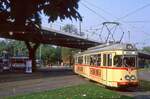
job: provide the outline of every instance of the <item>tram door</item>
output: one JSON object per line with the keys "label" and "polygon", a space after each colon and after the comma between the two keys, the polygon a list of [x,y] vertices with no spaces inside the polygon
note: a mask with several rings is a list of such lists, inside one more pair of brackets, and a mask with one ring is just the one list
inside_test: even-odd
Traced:
{"label": "tram door", "polygon": [[112,57],[112,52],[111,54],[109,53],[107,54],[103,54],[103,66],[106,66],[106,68],[104,68],[103,74],[104,72],[103,81],[104,79],[106,86],[109,79],[110,74],[109,76],[110,73],[109,72],[109,67],[113,66],[112,65],[113,60],[112,62],[113,58]]}

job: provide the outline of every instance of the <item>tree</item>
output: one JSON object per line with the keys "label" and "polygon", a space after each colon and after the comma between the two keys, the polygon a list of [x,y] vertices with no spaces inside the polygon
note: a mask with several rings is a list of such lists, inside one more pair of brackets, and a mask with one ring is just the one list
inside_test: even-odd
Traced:
{"label": "tree", "polygon": [[11,52],[11,54],[14,56],[28,56],[28,51],[26,46],[23,41],[11,40],[10,39],[10,43],[8,45],[9,49],[13,50]]}
{"label": "tree", "polygon": [[66,25],[61,29],[64,30],[65,32],[77,34],[77,32],[78,32],[76,27],[75,26],[71,24],[68,24]]}
{"label": "tree", "polygon": [[146,46],[148,47],[143,47],[142,51],[143,49],[143,51],[150,52],[150,46]]}
{"label": "tree", "polygon": [[79,33],[78,30],[74,25],[70,24],[66,24],[62,29],[63,31],[74,34],[80,36],[84,36],[85,35],[84,32]]}
{"label": "tree", "polygon": [[[13,56],[23,56],[28,57],[28,51],[24,43],[25,42],[15,40],[11,40],[8,39],[0,41],[0,52],[3,52],[5,50],[9,51],[9,53]],[[60,62],[61,58],[61,49],[60,47],[56,47],[49,45],[42,45],[41,50],[41,56],[43,57],[41,57],[45,64],[50,63],[54,64],[58,63],[59,60]],[[38,48],[36,55],[39,59],[39,56],[40,48]],[[0,57],[1,55],[3,53],[0,53]]]}
{"label": "tree", "polygon": [[[70,65],[70,67],[73,63],[73,56],[74,52],[77,52],[79,50],[71,48],[62,47],[61,54],[63,62]],[[70,24],[68,24],[64,26],[63,29],[64,31],[70,33],[74,33],[75,35],[79,35],[77,31],[77,29],[74,25]]]}
{"label": "tree", "polygon": [[[36,31],[40,33],[40,29],[41,21],[40,14],[42,13],[47,16],[49,17],[48,20],[49,22],[53,22],[59,18],[61,20],[68,18],[72,20],[72,18],[82,20],[81,16],[80,15],[77,10],[78,10],[78,4],[79,0],[0,0],[0,26],[2,25],[5,27],[1,28],[0,27],[0,32],[3,32],[3,30],[10,31],[15,30],[21,31],[25,31],[25,27],[29,27],[31,30],[28,32],[32,32],[33,29],[38,30]],[[29,57],[32,61],[33,71],[36,69],[35,62],[36,49],[38,48],[40,44],[38,43],[35,44],[31,42],[25,41],[25,43],[29,51]],[[38,29],[37,27],[38,25]]]}
{"label": "tree", "polygon": [[49,17],[48,20],[49,22],[53,22],[59,18],[61,20],[68,18],[72,20],[72,18],[75,18],[77,21],[77,19],[82,20],[81,16],[80,15],[77,10],[78,8],[78,4],[79,0],[0,0],[0,23],[13,23],[15,24],[24,26],[28,24],[29,23],[34,23],[34,24],[38,23],[39,27],[41,22],[40,19],[41,19],[39,15],[41,14],[39,13],[44,13],[45,15]]}
{"label": "tree", "polygon": [[[4,40],[0,42],[0,52],[4,51],[6,47],[6,42]],[[0,56],[2,56],[2,53],[0,53]]]}
{"label": "tree", "polygon": [[17,56],[21,55],[24,56],[28,56],[27,52],[28,54],[28,51],[25,44],[23,43],[25,42],[20,41],[5,39],[7,40],[0,41],[0,52],[1,52],[5,50],[9,51],[9,53],[13,56]]}
{"label": "tree", "polygon": [[61,47],[57,46],[55,50],[56,54],[55,58],[56,57],[57,64],[59,62],[58,66],[60,64],[62,56],[61,55],[61,49],[62,51]]}
{"label": "tree", "polygon": [[[49,45],[42,45],[41,50],[41,58],[43,61],[45,65],[50,64],[50,63],[53,64],[57,64],[61,59],[61,48],[60,47],[56,47]],[[36,55],[37,55],[38,58],[40,51],[40,47],[37,51]]]}

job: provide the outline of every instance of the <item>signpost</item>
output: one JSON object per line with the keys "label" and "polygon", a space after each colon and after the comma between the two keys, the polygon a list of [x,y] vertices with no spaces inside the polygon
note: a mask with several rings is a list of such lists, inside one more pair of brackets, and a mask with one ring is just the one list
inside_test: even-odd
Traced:
{"label": "signpost", "polygon": [[26,73],[32,73],[32,61],[31,60],[27,60],[26,63]]}

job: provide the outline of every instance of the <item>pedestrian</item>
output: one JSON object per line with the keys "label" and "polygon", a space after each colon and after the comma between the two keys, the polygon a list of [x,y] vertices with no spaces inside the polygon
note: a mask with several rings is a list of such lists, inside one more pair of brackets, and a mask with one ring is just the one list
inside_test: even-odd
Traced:
{"label": "pedestrian", "polygon": [[61,67],[63,67],[64,63],[63,64],[63,60],[61,60]]}

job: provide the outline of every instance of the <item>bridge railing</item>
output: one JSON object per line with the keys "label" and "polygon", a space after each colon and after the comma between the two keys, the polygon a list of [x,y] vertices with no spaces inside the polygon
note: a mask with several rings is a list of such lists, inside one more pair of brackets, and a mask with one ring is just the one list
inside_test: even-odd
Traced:
{"label": "bridge railing", "polygon": [[78,32],[74,32],[68,33],[70,32],[65,32],[65,31],[61,29],[63,28],[56,26],[44,26],[46,25],[42,26],[43,31],[44,30],[51,31],[62,34],[67,35],[73,36],[79,38],[90,40],[90,41],[101,42],[99,38],[99,35],[96,33],[90,33],[83,30],[82,32],[81,30],[81,34],[78,30]]}

